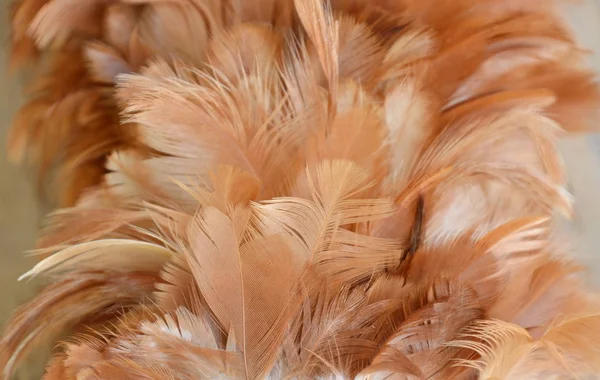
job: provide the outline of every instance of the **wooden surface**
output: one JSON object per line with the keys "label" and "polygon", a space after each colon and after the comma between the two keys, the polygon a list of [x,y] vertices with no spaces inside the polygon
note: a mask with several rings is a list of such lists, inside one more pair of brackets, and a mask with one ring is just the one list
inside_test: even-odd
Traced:
{"label": "wooden surface", "polygon": [[[17,277],[28,269],[35,260],[24,256],[23,252],[33,246],[39,223],[42,216],[32,186],[33,181],[27,173],[9,164],[4,153],[6,135],[11,117],[19,104],[20,89],[18,80],[6,76],[7,52],[2,48],[0,59],[0,153],[0,324],[1,326],[16,306],[32,296],[35,286],[29,283],[16,283]],[[600,253],[597,248],[600,242],[600,137],[588,136],[561,142],[569,175],[571,190],[576,198],[574,218],[570,226],[574,236],[573,240],[576,252],[592,269],[589,274],[593,283],[600,284]],[[591,49],[593,53],[590,57],[591,64],[600,72],[600,0],[587,0],[576,6],[569,7],[566,11],[576,33],[583,45]],[[39,362],[44,358],[44,353],[40,352],[39,356],[19,375],[20,379],[39,379]],[[8,40],[6,1],[2,1],[0,8],[0,38],[3,42]]]}

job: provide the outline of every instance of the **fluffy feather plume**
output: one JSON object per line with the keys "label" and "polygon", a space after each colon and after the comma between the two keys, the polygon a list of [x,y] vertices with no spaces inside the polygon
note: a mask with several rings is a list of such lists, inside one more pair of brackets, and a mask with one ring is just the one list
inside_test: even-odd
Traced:
{"label": "fluffy feather plume", "polygon": [[475,351],[480,357],[476,360],[463,360],[461,364],[478,369],[483,378],[513,378],[517,379],[536,378],[543,376],[556,376],[566,378],[584,378],[597,375],[599,368],[598,355],[600,343],[595,332],[600,322],[600,316],[593,314],[580,316],[563,317],[548,328],[539,339],[534,339],[528,332],[520,326],[497,320],[487,320],[477,321],[466,329],[462,336],[463,340],[457,340],[449,343],[449,347],[461,347]]}
{"label": "fluffy feather plume", "polygon": [[49,364],[44,379],[454,379],[585,378],[600,375],[599,302],[581,281],[581,268],[569,259],[553,235],[555,213],[571,214],[571,201],[555,142],[566,133],[590,130],[600,104],[594,77],[581,67],[582,54],[549,1],[511,0],[330,0],[240,0],[22,0],[14,6],[12,63],[35,63],[45,71],[33,80],[31,99],[16,116],[8,150],[14,160],[28,160],[38,167],[41,180],[57,179],[56,200],[63,206],[52,214],[37,248],[43,259],[22,278],[47,277],[50,283],[40,295],[19,309],[0,339],[0,367],[7,379],[37,346],[67,331],[73,334]]}

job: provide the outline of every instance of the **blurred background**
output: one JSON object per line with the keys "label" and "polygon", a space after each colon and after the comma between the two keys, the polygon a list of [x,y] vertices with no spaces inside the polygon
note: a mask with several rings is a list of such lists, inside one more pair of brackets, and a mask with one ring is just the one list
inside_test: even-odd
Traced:
{"label": "blurred background", "polygon": [[[33,247],[37,233],[45,212],[39,202],[33,185],[35,180],[31,174],[10,164],[5,156],[6,137],[12,116],[21,103],[21,82],[18,77],[7,73],[8,52],[5,47],[9,40],[8,7],[10,0],[3,0],[0,9],[0,38],[4,43],[0,53],[0,326],[2,326],[15,307],[27,300],[35,293],[36,283],[17,283],[16,279],[35,262],[35,258],[25,256],[23,252]],[[575,253],[591,268],[589,279],[596,287],[600,285],[600,136],[590,135],[570,139],[560,143],[568,170],[570,190],[575,196],[575,214],[573,220],[564,223],[564,229],[570,232]],[[574,31],[583,46],[590,49],[590,63],[600,74],[600,0],[582,0],[565,8],[565,12],[571,23]],[[42,350],[19,374],[17,378],[27,380],[39,379],[41,366],[49,350]]]}

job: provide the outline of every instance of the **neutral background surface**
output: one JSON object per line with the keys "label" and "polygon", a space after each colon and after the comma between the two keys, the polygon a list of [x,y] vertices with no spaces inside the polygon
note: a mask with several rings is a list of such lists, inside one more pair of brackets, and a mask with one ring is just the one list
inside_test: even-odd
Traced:
{"label": "neutral background surface", "polygon": [[[582,261],[592,268],[589,274],[590,280],[596,287],[600,287],[600,134],[574,138],[562,142],[563,157],[567,167],[571,191],[575,197],[575,214],[571,225],[574,236],[572,240],[575,246],[575,253],[580,256]],[[600,0],[582,0],[578,4],[564,8],[566,15],[570,21],[573,29],[581,44],[590,50],[590,64],[600,74]],[[600,120],[596,121],[600,124]]]}
{"label": "neutral background surface", "polygon": [[[36,259],[24,257],[23,252],[33,246],[39,223],[43,215],[38,206],[31,176],[7,162],[4,151],[6,135],[12,115],[20,103],[20,88],[18,79],[6,75],[7,54],[5,49],[0,49],[0,327],[15,307],[32,296],[35,286],[27,283],[17,283],[16,278],[28,269]],[[569,174],[571,190],[576,197],[575,216],[570,226],[575,236],[573,240],[577,254],[593,268],[590,274],[590,281],[600,285],[600,250],[596,248],[600,240],[600,138],[594,135],[562,142],[563,151]],[[592,50],[590,58],[592,66],[600,72],[600,0],[584,0],[579,5],[570,7],[565,10],[582,45]],[[8,41],[7,8],[7,0],[0,1],[0,41]],[[27,380],[39,378],[37,362],[44,358],[41,352],[40,357],[33,361],[18,378]]]}
{"label": "neutral background surface", "polygon": [[[12,116],[20,103],[20,88],[18,79],[8,75],[6,65],[8,58],[7,50],[3,47],[0,51],[0,326],[4,325],[5,320],[9,317],[15,307],[32,297],[35,286],[28,284],[17,283],[15,279],[35,261],[32,257],[26,258],[22,253],[33,246],[42,214],[38,209],[35,193],[27,174],[7,162],[5,151],[7,133]],[[29,380],[38,379],[39,368],[44,355],[38,355],[24,370],[20,372],[19,379]],[[0,41],[7,43],[9,34],[8,29],[7,12],[8,0],[0,0]]]}

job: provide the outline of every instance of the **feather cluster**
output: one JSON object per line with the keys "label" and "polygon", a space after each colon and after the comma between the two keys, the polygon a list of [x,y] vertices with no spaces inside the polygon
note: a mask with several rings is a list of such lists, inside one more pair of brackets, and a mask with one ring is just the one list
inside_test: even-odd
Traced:
{"label": "feather cluster", "polygon": [[600,95],[593,76],[580,65],[584,56],[549,0],[143,0],[22,0],[15,4],[13,19],[13,63],[37,62],[48,70],[34,79],[33,96],[17,115],[10,144],[11,156],[35,162],[43,179],[54,169],[62,208],[51,215],[37,250],[45,258],[22,278],[45,276],[52,281],[36,298],[18,310],[0,339],[0,367],[7,378],[39,344],[71,332],[47,368],[44,380],[145,379],[585,379],[600,375],[600,299],[587,290],[578,266],[554,232],[555,213],[571,214],[571,203],[555,142],[567,133],[589,130],[598,114]]}

